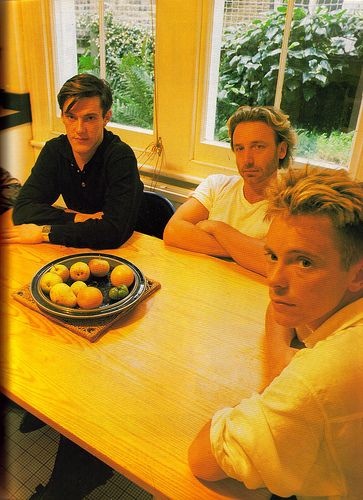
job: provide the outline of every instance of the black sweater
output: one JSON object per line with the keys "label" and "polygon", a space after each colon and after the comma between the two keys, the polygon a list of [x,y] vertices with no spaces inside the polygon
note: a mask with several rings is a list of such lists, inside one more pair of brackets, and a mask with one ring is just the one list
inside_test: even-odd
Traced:
{"label": "black sweater", "polygon": [[[27,180],[21,190],[14,207],[13,218],[15,224],[32,223],[39,225],[51,224],[50,242],[73,247],[86,247],[96,249],[115,248],[123,244],[131,235],[134,229],[142,197],[143,185],[140,179],[135,156],[131,148],[110,131],[104,130],[104,139],[89,162],[84,167],[83,171],[79,170],[74,158],[71,147],[66,135],[62,135],[47,142],[41,152]],[[84,213],[93,213],[101,211],[105,214],[102,219],[91,219],[84,222],[74,223],[75,214],[66,212],[62,209],[52,206],[61,194],[68,209]]]}

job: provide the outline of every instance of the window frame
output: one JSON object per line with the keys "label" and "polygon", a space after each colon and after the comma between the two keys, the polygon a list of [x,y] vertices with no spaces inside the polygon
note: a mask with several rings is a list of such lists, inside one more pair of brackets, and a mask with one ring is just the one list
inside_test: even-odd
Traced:
{"label": "window frame", "polygon": [[[202,132],[205,126],[205,110],[209,73],[208,62],[210,57],[214,7],[217,0],[196,0],[190,3],[183,0],[157,0],[156,17],[155,90],[156,99],[155,104],[157,119],[153,131],[118,125],[111,122],[108,128],[118,135],[133,148],[137,157],[160,136],[162,140],[165,155],[162,166],[162,177],[181,182],[197,184],[203,178],[212,173],[221,173],[232,174],[236,172],[234,155],[228,144],[203,140]],[[34,0],[23,2],[23,9],[25,60],[32,105],[34,145],[39,147],[44,141],[65,132],[57,109],[55,94],[56,83],[54,78],[56,61],[55,52],[56,41],[54,37],[52,0]],[[353,146],[349,170],[358,179],[363,180],[363,110],[361,105]],[[143,165],[143,171],[147,174],[152,174],[156,165],[151,161],[149,165]],[[303,159],[295,158],[295,165],[304,163]]]}

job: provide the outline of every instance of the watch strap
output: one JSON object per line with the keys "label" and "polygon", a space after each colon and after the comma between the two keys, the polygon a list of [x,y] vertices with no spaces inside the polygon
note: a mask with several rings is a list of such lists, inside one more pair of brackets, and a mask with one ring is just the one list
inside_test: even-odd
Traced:
{"label": "watch strap", "polygon": [[49,234],[51,230],[51,226],[49,225],[44,225],[42,228],[42,237],[44,242],[49,242]]}

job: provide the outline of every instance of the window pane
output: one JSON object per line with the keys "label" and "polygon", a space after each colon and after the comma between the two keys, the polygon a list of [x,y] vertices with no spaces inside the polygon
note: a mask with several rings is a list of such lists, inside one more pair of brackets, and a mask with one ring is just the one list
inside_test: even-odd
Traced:
{"label": "window pane", "polygon": [[225,0],[224,5],[224,14],[220,45],[220,56],[218,90],[216,102],[216,114],[214,136],[207,139],[227,140],[228,136],[225,124],[229,116],[242,104],[259,105],[273,105],[274,101],[283,31],[284,13],[279,10],[271,11],[274,6],[278,9],[281,2],[253,0],[247,0],[242,2],[238,0]]}
{"label": "window pane", "polygon": [[[75,0],[77,23],[77,36],[78,68],[79,72],[90,72],[103,77],[110,83],[114,94],[113,114],[112,121],[120,124],[149,129],[153,127],[153,95],[154,91],[153,76],[154,67],[153,54],[153,20],[152,3],[148,0],[109,0],[102,2],[95,0]],[[105,58],[105,75],[102,69],[102,54]]]}
{"label": "window pane", "polygon": [[98,0],[89,0],[85,1],[81,0],[74,0],[74,6],[76,18],[77,50],[77,54],[78,72],[81,73],[85,72],[94,74],[100,77],[99,38],[98,5]]}
{"label": "window pane", "polygon": [[357,10],[349,10],[349,6],[353,8],[353,3],[344,2],[345,11],[340,9],[342,2],[329,0],[324,2],[320,0],[318,5],[294,9],[294,19],[290,36],[281,107],[289,114],[293,123],[298,128],[299,144],[297,155],[309,161],[330,163],[341,166],[348,166],[351,147],[361,102],[363,78],[362,67],[363,45],[362,33],[363,7],[362,3],[360,18]]}
{"label": "window pane", "polygon": [[[314,162],[326,162],[347,166],[349,159],[351,144],[361,102],[363,81],[362,70],[363,43],[362,34],[363,3],[338,0],[296,0],[288,47],[281,106],[290,116],[294,126],[299,129],[300,140],[297,155]],[[225,122],[237,107],[243,104],[258,105],[273,105],[276,101],[276,87],[279,70],[282,43],[286,18],[286,2],[281,1],[233,0],[216,0],[211,61],[210,82],[205,136],[205,140],[228,140]]]}

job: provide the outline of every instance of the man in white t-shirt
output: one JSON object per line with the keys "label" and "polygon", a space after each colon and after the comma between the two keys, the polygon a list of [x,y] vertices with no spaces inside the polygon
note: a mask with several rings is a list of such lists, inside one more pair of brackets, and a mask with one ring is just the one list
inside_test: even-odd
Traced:
{"label": "man in white t-shirt", "polygon": [[278,169],[286,167],[290,164],[294,147],[296,143],[296,135],[286,115],[274,107],[258,107],[242,106],[228,119],[228,128],[231,141],[231,147],[235,154],[239,175],[228,176],[220,174],[210,176],[203,181],[191,196],[176,212],[167,225],[164,232],[164,240],[166,244],[197,252],[223,257],[230,257],[243,266],[257,273],[266,275],[266,265],[263,253],[263,239],[267,232],[269,224],[264,219],[266,206],[265,191],[271,180],[276,178]]}
{"label": "man in white t-shirt", "polygon": [[[267,216],[272,220],[266,239],[267,275],[271,301],[267,310],[265,339],[266,364],[280,359],[280,370],[262,392],[242,400],[237,406],[220,409],[200,432],[190,447],[189,459],[192,472],[201,479],[215,481],[230,476],[242,482],[250,489],[265,487],[271,492],[284,498],[293,495],[302,500],[318,498],[322,500],[358,500],[363,498],[363,295],[363,183],[352,181],[345,170],[308,168],[283,172],[268,194]],[[301,349],[292,349],[299,341]]]}

